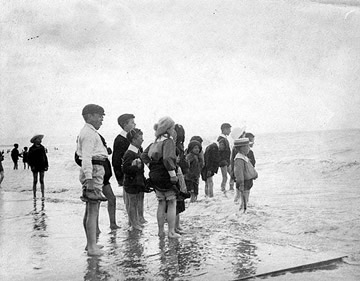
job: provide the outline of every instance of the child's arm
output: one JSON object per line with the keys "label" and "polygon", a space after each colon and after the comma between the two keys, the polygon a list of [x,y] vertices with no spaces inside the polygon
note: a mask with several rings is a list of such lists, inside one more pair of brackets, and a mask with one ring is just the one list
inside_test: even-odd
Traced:
{"label": "child's arm", "polygon": [[125,152],[123,159],[122,170],[124,174],[133,175],[134,175],[139,171],[139,167],[137,165],[133,165],[133,162],[136,157],[127,151],[128,152]]}
{"label": "child's arm", "polygon": [[244,160],[238,158],[234,160],[234,172],[236,180],[236,188],[243,192],[244,189],[244,174],[245,164]]}

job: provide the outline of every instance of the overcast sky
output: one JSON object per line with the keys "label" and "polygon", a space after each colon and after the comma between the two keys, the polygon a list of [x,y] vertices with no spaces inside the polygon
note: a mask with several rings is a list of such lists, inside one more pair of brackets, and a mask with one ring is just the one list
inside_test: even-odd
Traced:
{"label": "overcast sky", "polygon": [[195,134],[209,136],[218,134],[221,122],[229,122],[235,127],[246,126],[247,130],[255,133],[352,128],[360,128],[360,59],[360,11],[359,7],[326,5],[304,1],[268,1],[264,0],[232,1],[147,1],[8,1],[0,3],[1,25],[0,88],[0,139],[31,136],[37,132],[50,136],[76,136],[83,124],[81,110],[86,103],[97,103],[105,108],[106,115],[101,132],[113,138],[120,132],[116,118],[123,113],[135,113],[137,126],[152,135],[152,126],[161,116],[168,115],[184,126],[189,136]]}

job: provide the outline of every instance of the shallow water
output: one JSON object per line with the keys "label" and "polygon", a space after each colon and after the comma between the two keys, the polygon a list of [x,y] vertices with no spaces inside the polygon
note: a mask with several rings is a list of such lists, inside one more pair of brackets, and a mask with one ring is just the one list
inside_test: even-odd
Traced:
{"label": "shallow water", "polygon": [[33,201],[31,189],[32,176],[29,170],[12,171],[9,156],[4,161],[5,177],[0,194],[0,280],[9,280],[69,280],[236,280],[249,275],[290,266],[297,263],[302,264],[342,255],[347,255],[343,262],[315,270],[268,277],[277,280],[360,280],[359,221],[360,210],[359,179],[360,131],[341,132],[342,140],[341,146],[337,139],[339,132],[327,132],[303,134],[287,134],[276,136],[258,136],[254,147],[259,175],[251,192],[249,211],[244,214],[237,211],[238,205],[233,204],[233,194],[229,191],[226,198],[219,190],[220,175],[215,176],[215,198],[208,200],[203,197],[203,182],[200,186],[199,202],[187,205],[186,211],[181,215],[183,228],[188,232],[179,240],[158,237],[156,222],[156,200],[154,194],[146,194],[145,201],[146,218],[149,222],[143,232],[128,231],[120,189],[112,182],[113,189],[118,199],[117,221],[121,227],[118,231],[109,231],[106,204],[102,204],[100,222],[102,232],[99,236],[99,243],[104,245],[105,254],[97,258],[88,257],[84,251],[85,239],[82,227],[83,203],[78,199],[80,188],[77,177],[78,169],[72,161],[72,147],[49,152],[50,170],[45,174],[46,198]]}

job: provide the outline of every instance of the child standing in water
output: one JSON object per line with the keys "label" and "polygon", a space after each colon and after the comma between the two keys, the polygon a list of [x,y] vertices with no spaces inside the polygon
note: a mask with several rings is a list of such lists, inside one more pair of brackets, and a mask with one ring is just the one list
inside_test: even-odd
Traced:
{"label": "child standing in water", "polygon": [[143,223],[144,218],[142,217],[141,208],[143,205],[144,198],[142,190],[145,186],[144,168],[144,164],[140,158],[141,152],[141,145],[143,142],[143,132],[139,129],[135,128],[130,130],[127,134],[127,139],[130,143],[128,149],[125,153],[123,157],[123,161],[122,168],[124,176],[124,190],[127,194],[125,198],[126,210],[128,214],[129,222],[132,229],[142,230],[144,226]]}
{"label": "child standing in water", "polygon": [[25,170],[26,168],[27,165],[27,168],[29,168],[28,159],[28,147],[24,147],[24,151],[22,153],[24,168]]}
{"label": "child standing in water", "polygon": [[19,145],[16,143],[15,142],[14,147],[11,152],[11,157],[14,164],[14,165],[13,169],[16,170],[18,169],[18,162],[20,155],[19,151],[18,150]]}
{"label": "child standing in water", "polygon": [[204,166],[201,172],[201,176],[203,181],[205,181],[205,196],[208,197],[212,198],[214,196],[213,189],[213,176],[218,172],[220,159],[218,147],[217,143],[213,143],[209,145],[208,145],[205,151],[204,156]]}
{"label": "child standing in water", "polygon": [[45,147],[41,145],[42,140],[44,136],[45,135],[36,135],[29,141],[34,144],[30,147],[28,157],[28,161],[30,166],[33,173],[33,195],[35,199],[36,197],[36,187],[38,179],[38,175],[39,175],[40,185],[41,189],[42,197],[44,197],[44,175],[46,170],[47,172],[48,168],[48,161],[45,149]]}
{"label": "child standing in water", "polygon": [[190,202],[196,202],[197,200],[198,193],[199,187],[199,180],[201,172],[201,170],[204,165],[202,158],[199,156],[202,149],[200,142],[194,140],[189,143],[187,151],[186,159],[189,164],[189,169],[188,173],[185,174],[185,180],[188,192],[192,193],[191,194],[191,198]]}
{"label": "child standing in water", "polygon": [[236,187],[239,193],[241,201],[240,210],[244,209],[244,213],[246,211],[249,198],[250,189],[253,185],[253,180],[257,178],[257,173],[253,167],[247,155],[250,151],[249,140],[248,138],[241,138],[234,141],[234,147],[236,153],[234,161],[234,173],[236,180]]}

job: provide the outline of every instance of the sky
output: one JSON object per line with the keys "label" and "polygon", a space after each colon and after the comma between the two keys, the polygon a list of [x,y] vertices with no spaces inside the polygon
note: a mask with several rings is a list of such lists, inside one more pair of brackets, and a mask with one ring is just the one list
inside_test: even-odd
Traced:
{"label": "sky", "polygon": [[106,115],[100,132],[111,140],[121,131],[116,119],[122,113],[134,113],[138,127],[144,131],[147,138],[153,138],[153,126],[162,116],[169,116],[184,126],[187,135],[213,136],[219,134],[221,123],[228,122],[234,127],[244,127],[255,134],[271,132],[289,132],[351,128],[360,128],[360,79],[360,7],[348,5],[326,5],[310,1],[261,0],[227,1],[214,0],[184,1],[109,1],[31,1],[7,0],[0,3],[0,71],[0,142],[18,138],[29,138],[38,132],[53,137],[60,136],[75,139],[83,124],[81,110],[88,102],[104,106]]}

